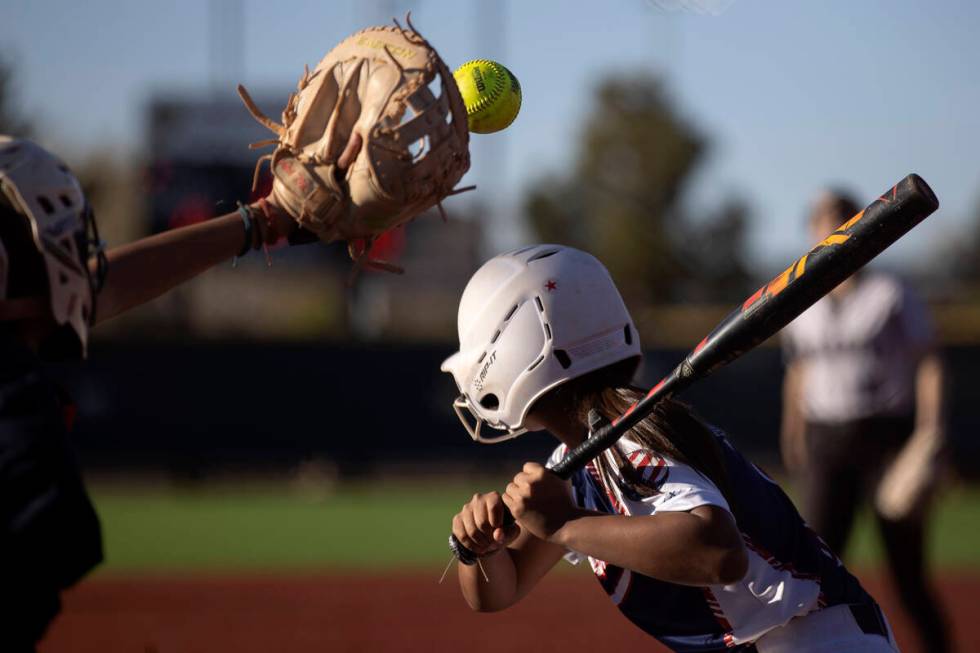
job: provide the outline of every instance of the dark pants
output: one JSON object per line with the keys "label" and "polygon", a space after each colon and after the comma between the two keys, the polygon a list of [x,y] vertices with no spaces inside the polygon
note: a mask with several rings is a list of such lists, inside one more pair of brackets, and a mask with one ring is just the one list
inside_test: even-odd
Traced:
{"label": "dark pants", "polygon": [[44,428],[44,421],[0,420],[0,651],[14,653],[32,651],[60,609],[59,593],[76,582],[102,559],[101,534],[98,520],[82,482],[74,455],[63,433],[53,428]]}
{"label": "dark pants", "polygon": [[[914,429],[914,419],[909,418],[872,418],[839,424],[807,423],[806,433],[808,462],[803,485],[805,518],[837,555],[842,555],[858,508],[865,498],[873,498],[878,482]],[[926,515],[915,515],[896,521],[874,513],[882,538],[891,574],[904,608],[915,625],[925,652],[943,652],[948,650],[947,630],[941,607],[927,580],[924,545]]]}

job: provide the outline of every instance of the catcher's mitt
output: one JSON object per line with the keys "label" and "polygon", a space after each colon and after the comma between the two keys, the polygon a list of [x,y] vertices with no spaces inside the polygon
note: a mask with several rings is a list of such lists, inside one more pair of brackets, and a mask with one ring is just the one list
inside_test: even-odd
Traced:
{"label": "catcher's mitt", "polygon": [[[453,189],[470,165],[466,111],[451,72],[428,42],[416,31],[409,18],[407,30],[399,25],[367,28],[345,39],[324,57],[312,73],[306,68],[295,94],[291,94],[282,115],[282,126],[269,119],[260,111],[240,84],[237,90],[254,118],[277,134],[278,138],[251,144],[252,148],[276,144],[275,151],[258,159],[256,177],[262,161],[268,158],[274,178],[271,199],[304,227],[326,242],[346,240],[352,257],[359,263],[385,265],[379,261],[362,261],[375,237],[412,219],[425,210],[440,204],[445,197],[473,188]],[[437,98],[430,89],[437,80],[441,91]]]}

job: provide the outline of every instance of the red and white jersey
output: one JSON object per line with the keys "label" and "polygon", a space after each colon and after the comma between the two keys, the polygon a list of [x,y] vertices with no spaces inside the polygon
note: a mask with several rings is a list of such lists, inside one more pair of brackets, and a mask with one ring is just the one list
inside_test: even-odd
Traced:
{"label": "red and white jersey", "polygon": [[[589,562],[603,587],[626,617],[676,651],[719,651],[753,642],[767,632],[826,605],[872,603],[871,598],[799,516],[789,499],[774,482],[741,456],[718,431],[737,509],[733,510],[715,484],[689,466],[645,449],[627,437],[619,440],[619,450],[632,469],[633,484],[628,483],[615,463],[603,466],[615,470],[613,479],[604,478],[593,462],[571,478],[575,502],[583,508],[634,517],[673,511],[689,511],[701,505],[714,505],[733,513],[748,550],[749,568],[744,578],[737,583],[699,588],[668,583],[589,557]],[[552,454],[549,463],[554,464],[567,452],[562,445]],[[585,556],[572,551],[565,557],[575,564]],[[605,452],[605,461],[613,463],[612,454]]]}

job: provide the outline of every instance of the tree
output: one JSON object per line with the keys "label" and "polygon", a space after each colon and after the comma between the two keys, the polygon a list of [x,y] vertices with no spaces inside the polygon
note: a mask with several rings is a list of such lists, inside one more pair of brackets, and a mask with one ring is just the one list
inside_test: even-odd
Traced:
{"label": "tree", "polygon": [[970,214],[970,220],[962,233],[957,234],[953,240],[938,252],[930,269],[938,272],[938,277],[945,273],[946,278],[935,284],[946,289],[955,288],[955,292],[973,302],[980,300],[980,258],[976,255],[980,247],[980,201],[977,201]]}
{"label": "tree", "polygon": [[541,240],[572,245],[592,252],[606,264],[625,296],[635,301],[669,301],[696,296],[701,299],[730,299],[745,291],[748,275],[742,260],[743,237],[749,209],[743,202],[730,202],[696,225],[684,217],[680,202],[686,183],[707,150],[706,140],[677,115],[656,78],[645,76],[608,79],[597,88],[593,108],[582,129],[576,159],[566,177],[545,177],[525,199],[525,212],[532,228]]}

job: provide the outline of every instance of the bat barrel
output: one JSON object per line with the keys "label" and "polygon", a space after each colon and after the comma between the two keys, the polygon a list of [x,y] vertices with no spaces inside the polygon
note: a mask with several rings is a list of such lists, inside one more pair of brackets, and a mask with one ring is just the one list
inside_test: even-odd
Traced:
{"label": "bat barrel", "polygon": [[646,417],[658,402],[678,392],[753,348],[770,337],[910,230],[938,208],[938,200],[929,185],[916,174],[910,174],[865,209],[840,226],[836,231],[750,297],[723,320],[684,360],[675,370],[627,413],[611,425],[604,428],[568,453],[551,471],[566,479]]}

